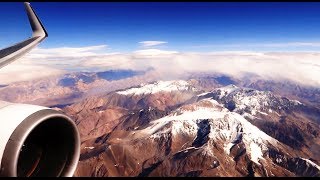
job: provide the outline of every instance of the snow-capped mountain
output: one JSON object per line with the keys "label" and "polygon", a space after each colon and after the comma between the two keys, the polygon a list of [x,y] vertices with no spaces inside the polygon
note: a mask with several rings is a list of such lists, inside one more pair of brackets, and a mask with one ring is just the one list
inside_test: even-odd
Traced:
{"label": "snow-capped mountain", "polygon": [[[264,160],[263,155],[268,149],[266,144],[271,144],[274,146],[278,146],[279,142],[260,130],[238,114],[231,112],[216,101],[211,99],[204,99],[194,104],[184,106],[174,111],[169,115],[160,119],[152,121],[149,127],[134,133],[141,138],[141,134],[152,137],[160,137],[163,132],[168,133],[164,130],[160,130],[170,123],[171,125],[171,132],[173,136],[177,135],[186,134],[193,136],[196,141],[197,132],[205,129],[209,132],[208,136],[210,140],[223,142],[224,149],[228,155],[230,151],[237,143],[244,142],[247,151],[250,155],[252,161],[260,165],[259,160]],[[199,124],[203,123],[207,120],[207,127],[205,128],[199,129]],[[209,148],[210,154],[215,154]]]}
{"label": "snow-capped mountain", "polygon": [[70,114],[83,129],[90,126],[82,135],[82,154],[76,175],[81,176],[320,176],[319,164],[320,160],[320,154],[318,150],[320,146],[320,127],[309,113],[303,113],[308,106],[298,101],[275,95],[270,92],[238,87],[233,85],[217,88],[207,92],[193,86],[191,81],[179,81],[161,81],[113,92],[93,98],[89,98],[82,102],[64,108],[65,112]]}
{"label": "snow-capped mountain", "polygon": [[119,91],[115,91],[101,96],[102,97],[108,97],[104,99],[106,99],[108,106],[119,106],[130,109],[141,109],[151,107],[166,111],[167,110],[171,110],[175,108],[180,104],[190,99],[200,92],[193,85],[188,82],[183,80],[178,81],[158,81],[153,83],[147,84],[141,84],[137,87],[130,88],[123,90]]}
{"label": "snow-capped mountain", "polygon": [[198,95],[200,99],[202,98],[211,97],[226,105],[229,110],[240,113],[238,114],[248,113],[254,116],[258,113],[262,114],[266,114],[266,112],[271,112],[276,111],[276,112],[289,110],[290,108],[303,104],[296,100],[289,100],[288,98],[277,96],[268,91],[258,91],[253,89],[247,88],[241,88],[234,85],[229,85],[224,87],[215,89],[211,92],[205,93]]}
{"label": "snow-capped mountain", "polygon": [[[198,95],[198,100],[205,98],[211,98],[216,100],[231,111],[241,115],[264,132],[277,139],[283,143],[293,148],[298,149],[314,147],[314,143],[308,139],[318,138],[318,134],[319,126],[317,125],[319,122],[319,110],[313,107],[308,106],[296,100],[291,100],[285,97],[279,96],[267,91],[259,91],[248,88],[241,88],[234,85],[230,85],[222,88],[217,88],[212,91]],[[312,148],[312,154],[316,154],[318,153]]]}
{"label": "snow-capped mountain", "polygon": [[183,80],[178,80],[180,81],[158,81],[151,84],[141,84],[140,87],[135,88],[131,88],[123,91],[119,91],[117,92],[118,94],[127,95],[140,95],[153,94],[161,92],[183,91],[197,91],[195,87],[191,86],[188,82]]}

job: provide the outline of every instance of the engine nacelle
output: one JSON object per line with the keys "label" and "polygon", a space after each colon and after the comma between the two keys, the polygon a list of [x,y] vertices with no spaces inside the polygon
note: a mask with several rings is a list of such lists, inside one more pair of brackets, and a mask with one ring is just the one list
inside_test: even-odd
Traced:
{"label": "engine nacelle", "polygon": [[33,105],[9,103],[8,102],[0,101],[0,176],[31,177],[37,176],[48,177],[52,176],[56,177],[63,176],[72,176],[76,168],[80,154],[80,137],[76,125],[69,117],[58,111],[45,107]]}

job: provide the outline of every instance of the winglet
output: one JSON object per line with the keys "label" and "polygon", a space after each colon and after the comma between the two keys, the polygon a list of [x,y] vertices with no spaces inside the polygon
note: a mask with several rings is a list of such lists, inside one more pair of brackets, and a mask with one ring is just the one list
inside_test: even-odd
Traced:
{"label": "winglet", "polygon": [[39,37],[37,36],[44,37],[48,37],[48,34],[41,22],[40,20],[32,8],[29,2],[24,2],[25,8],[26,9],[30,24],[32,28],[33,33],[32,36],[35,37]]}
{"label": "winglet", "polygon": [[0,50],[0,68],[1,68],[9,64],[22,56],[28,52],[41,42],[47,37],[48,37],[48,34],[41,22],[28,2],[24,3],[32,30],[32,37],[25,40],[21,42],[6,48]]}

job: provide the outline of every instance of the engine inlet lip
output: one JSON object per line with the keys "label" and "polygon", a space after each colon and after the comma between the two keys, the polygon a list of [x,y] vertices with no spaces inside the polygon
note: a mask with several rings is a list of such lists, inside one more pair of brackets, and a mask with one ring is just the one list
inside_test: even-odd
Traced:
{"label": "engine inlet lip", "polygon": [[80,136],[77,129],[76,124],[69,117],[62,113],[58,111],[51,109],[44,109],[34,113],[30,115],[23,121],[19,125],[14,131],[11,135],[9,140],[6,145],[1,162],[1,168],[0,172],[1,176],[12,177],[17,177],[17,168],[19,157],[20,151],[24,143],[31,132],[41,123],[53,118],[61,118],[67,121],[72,126],[74,138],[75,142],[74,141],[75,146],[73,150],[74,154],[70,162],[70,166],[67,167],[67,171],[64,172],[61,176],[71,177],[75,171],[80,155]]}

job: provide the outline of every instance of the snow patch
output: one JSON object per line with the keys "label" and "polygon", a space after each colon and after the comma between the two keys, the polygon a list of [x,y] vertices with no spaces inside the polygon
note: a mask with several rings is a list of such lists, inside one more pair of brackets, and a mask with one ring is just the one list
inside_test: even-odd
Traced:
{"label": "snow patch", "polygon": [[90,149],[91,150],[95,148],[91,146],[92,147],[84,147],[84,149]]}
{"label": "snow patch", "polygon": [[198,102],[200,103],[204,101],[209,102],[214,106],[209,108],[207,107],[195,107],[195,110],[187,110],[180,108],[173,112],[169,115],[159,119],[151,122],[149,127],[146,128],[142,130],[141,129],[141,133],[150,135],[155,133],[159,131],[159,130],[169,123],[172,123],[172,131],[173,135],[179,134],[182,133],[192,135],[196,136],[195,135],[197,134],[198,126],[197,124],[200,120],[205,119],[212,119],[223,118],[225,114],[228,110],[224,108],[216,101],[212,99],[204,99]]}
{"label": "snow patch", "polygon": [[198,97],[203,96],[204,96],[210,93],[211,92],[205,92],[197,95]]}
{"label": "snow patch", "polygon": [[283,162],[282,161],[282,159],[280,158],[276,158],[276,162],[279,163]]}
{"label": "snow patch", "polygon": [[160,92],[164,92],[181,91],[185,91],[189,90],[196,91],[196,88],[192,87],[187,81],[181,80],[177,80],[179,81],[160,81],[150,84],[141,84],[140,87],[136,88],[133,88],[122,91],[118,91],[117,93],[119,94],[126,95],[137,95],[152,94]]}
{"label": "snow patch", "polygon": [[315,167],[319,170],[320,170],[320,166],[319,166],[315,163],[308,159],[303,158],[299,158],[305,160],[306,161],[310,164]]}
{"label": "snow patch", "polygon": [[256,163],[260,165],[261,164],[257,161],[260,159],[265,159],[262,156],[263,154],[260,147],[255,143],[253,142],[250,143],[250,148],[251,160]]}
{"label": "snow patch", "polygon": [[186,153],[190,150],[196,150],[200,148],[192,147],[188,147],[188,148],[178,151],[177,153],[183,152]]}
{"label": "snow patch", "polygon": [[296,100],[290,100],[296,105],[302,105],[302,103],[300,101]]}
{"label": "snow patch", "polygon": [[239,89],[240,88],[236,86],[232,84],[221,88],[217,88],[221,91],[220,97],[219,95],[219,99],[220,99],[225,96],[227,96],[233,92]]}
{"label": "snow patch", "polygon": [[243,115],[243,117],[250,118],[248,119],[252,119],[256,118],[256,117],[248,113],[244,112]]}
{"label": "snow patch", "polygon": [[236,144],[232,143],[227,143],[229,144],[225,145],[224,150],[229,156],[230,154],[230,152],[231,148]]}
{"label": "snow patch", "polygon": [[259,113],[267,116],[268,114],[264,112],[258,111]]}

